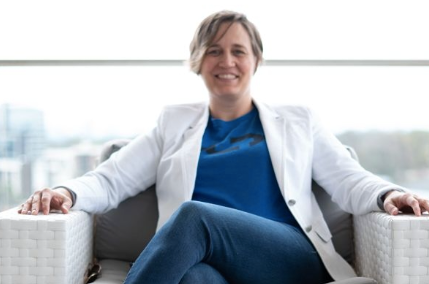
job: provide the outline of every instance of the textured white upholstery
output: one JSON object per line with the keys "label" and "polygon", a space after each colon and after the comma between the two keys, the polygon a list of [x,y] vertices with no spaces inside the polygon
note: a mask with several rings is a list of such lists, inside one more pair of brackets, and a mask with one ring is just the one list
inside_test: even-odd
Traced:
{"label": "textured white upholstery", "polygon": [[425,284],[429,283],[429,215],[425,215],[418,217],[411,215],[390,216],[385,213],[372,213],[367,215],[354,217],[354,225],[356,260],[356,269],[358,274],[373,278],[380,284]]}
{"label": "textured white upholstery", "polygon": [[34,216],[17,214],[17,209],[0,212],[0,284],[17,284],[21,283],[32,284],[48,284],[52,283],[59,284],[78,284],[83,283],[85,271],[92,258],[92,244],[93,232],[92,218],[88,213],[72,211],[68,214],[55,214]]}
{"label": "textured white upholstery", "polygon": [[[84,272],[92,257],[92,217],[86,213],[73,211],[69,214],[57,214],[33,216],[18,215],[14,209],[0,213],[0,283],[5,284],[33,283],[38,284],[60,283],[73,284],[82,283]],[[362,216],[354,216],[355,251],[356,257],[356,269],[359,275],[375,279],[380,284],[410,284],[429,283],[429,216],[417,217],[412,215],[390,216],[385,213],[378,212]],[[96,283],[120,283],[129,267],[127,262],[108,262],[102,264],[104,274]],[[113,272],[119,269],[122,272],[120,276]]]}

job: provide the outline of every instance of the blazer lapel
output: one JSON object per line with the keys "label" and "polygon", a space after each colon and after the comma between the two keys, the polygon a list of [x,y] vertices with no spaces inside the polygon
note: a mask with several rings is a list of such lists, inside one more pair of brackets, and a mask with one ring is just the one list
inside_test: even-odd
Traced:
{"label": "blazer lapel", "polygon": [[183,146],[181,153],[181,157],[184,180],[184,187],[186,196],[189,201],[192,198],[193,190],[195,183],[198,164],[201,148],[202,143],[202,139],[207,123],[209,115],[209,110],[208,105],[204,105],[201,111],[197,111],[195,115],[200,118],[190,123],[188,129],[184,132],[183,137],[184,141]]}
{"label": "blazer lapel", "polygon": [[282,193],[286,200],[288,195],[287,192],[288,186],[286,186],[287,179],[285,177],[285,165],[287,157],[286,156],[287,154],[285,150],[286,136],[285,127],[286,129],[286,123],[285,119],[276,112],[266,105],[254,101],[254,102],[258,109],[265,136],[268,149],[274,170],[276,178]]}

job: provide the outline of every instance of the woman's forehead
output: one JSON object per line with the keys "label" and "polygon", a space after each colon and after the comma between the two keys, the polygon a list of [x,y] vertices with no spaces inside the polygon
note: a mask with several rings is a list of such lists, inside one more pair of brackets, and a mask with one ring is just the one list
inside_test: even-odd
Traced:
{"label": "woman's forehead", "polygon": [[241,23],[237,22],[225,22],[220,25],[219,28],[210,45],[211,46],[219,45],[220,42],[225,41],[232,42],[233,45],[239,45],[243,46],[250,45],[250,37],[246,29],[242,25]]}

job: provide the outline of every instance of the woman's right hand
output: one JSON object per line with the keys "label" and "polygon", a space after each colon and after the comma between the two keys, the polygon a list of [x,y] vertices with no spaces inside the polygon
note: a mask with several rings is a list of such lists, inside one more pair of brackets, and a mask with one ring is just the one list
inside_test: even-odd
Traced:
{"label": "woman's right hand", "polygon": [[70,193],[64,188],[60,188],[53,190],[49,188],[42,189],[44,190],[34,192],[27,200],[23,203],[18,211],[19,214],[38,215],[41,210],[45,216],[52,210],[61,210],[64,214],[68,213],[72,205],[72,198]]}

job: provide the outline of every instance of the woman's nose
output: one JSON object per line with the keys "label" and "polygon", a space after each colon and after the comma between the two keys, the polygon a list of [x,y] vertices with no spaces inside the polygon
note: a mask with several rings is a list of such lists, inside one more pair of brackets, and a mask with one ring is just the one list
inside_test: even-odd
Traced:
{"label": "woman's nose", "polygon": [[235,59],[233,55],[225,52],[221,57],[220,64],[220,66],[225,68],[234,67],[235,65]]}

